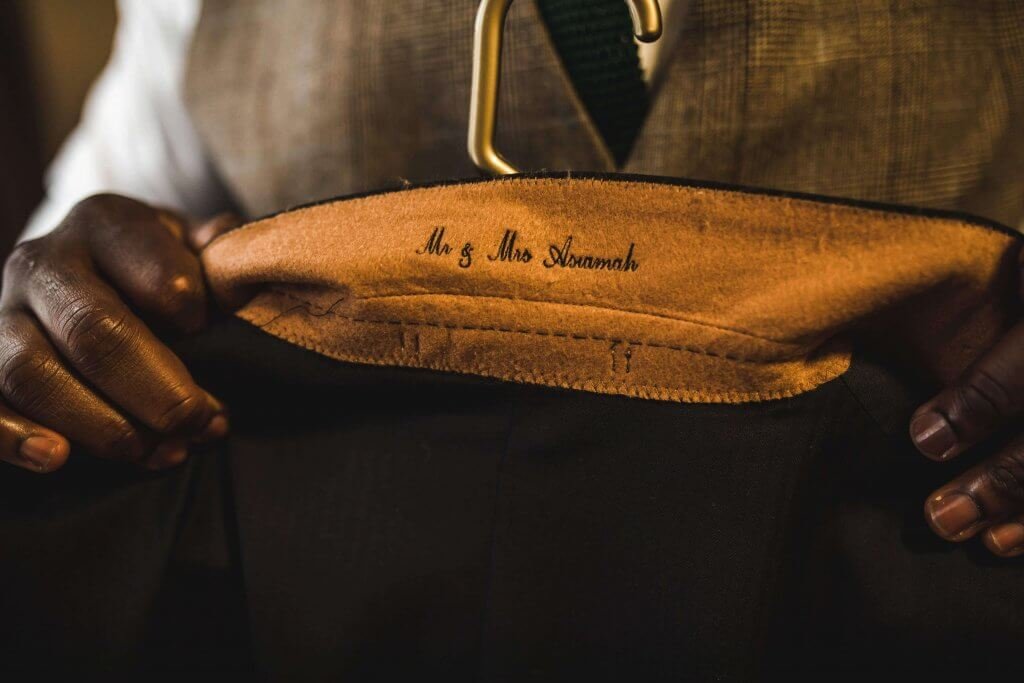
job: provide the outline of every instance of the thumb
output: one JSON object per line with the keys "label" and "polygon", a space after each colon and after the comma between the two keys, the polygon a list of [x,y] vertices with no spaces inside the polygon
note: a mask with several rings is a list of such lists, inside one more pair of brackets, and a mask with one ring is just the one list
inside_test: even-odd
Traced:
{"label": "thumb", "polygon": [[[239,216],[233,213],[222,213],[204,221],[193,223],[190,227],[186,236],[186,240],[191,249],[198,255],[218,237],[241,225],[243,221]],[[224,292],[220,291],[207,280],[208,289],[212,306],[222,312],[228,312],[235,311],[251,298],[251,294],[235,292],[230,296]]]}
{"label": "thumb", "polygon": [[203,250],[209,243],[219,236],[241,225],[243,221],[240,217],[233,213],[222,213],[204,221],[194,222],[187,229],[185,238],[190,248],[197,254]]}
{"label": "thumb", "polygon": [[954,384],[920,407],[911,419],[910,430],[911,437],[919,451],[933,459],[943,461],[953,458],[998,430],[1009,421],[1024,413],[1024,322],[1019,322],[1012,328]]}

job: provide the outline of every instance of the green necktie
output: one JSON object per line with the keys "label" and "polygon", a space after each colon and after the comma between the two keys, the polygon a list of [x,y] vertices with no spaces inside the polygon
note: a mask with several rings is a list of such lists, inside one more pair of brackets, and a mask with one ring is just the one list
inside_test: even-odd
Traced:
{"label": "green necktie", "polygon": [[619,165],[623,164],[631,149],[646,115],[648,103],[648,95],[639,61],[638,50],[633,38],[632,25],[627,6],[622,0],[539,0],[539,7],[561,58],[579,96]]}

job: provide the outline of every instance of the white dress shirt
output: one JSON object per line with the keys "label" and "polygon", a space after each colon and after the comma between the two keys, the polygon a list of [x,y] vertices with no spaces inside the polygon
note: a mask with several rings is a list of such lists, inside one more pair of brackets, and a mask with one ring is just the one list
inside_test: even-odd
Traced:
{"label": "white dress shirt", "polygon": [[[119,20],[110,60],[89,94],[79,124],[64,143],[46,176],[46,197],[31,218],[21,240],[38,237],[53,229],[79,200],[98,192],[115,192],[200,218],[212,215],[229,207],[227,196],[209,162],[202,143],[190,119],[183,97],[183,82],[190,43],[200,15],[201,0],[118,0]],[[678,35],[686,0],[660,0],[667,29],[663,38],[655,43],[640,46],[640,56],[647,80],[655,79],[660,58]]]}

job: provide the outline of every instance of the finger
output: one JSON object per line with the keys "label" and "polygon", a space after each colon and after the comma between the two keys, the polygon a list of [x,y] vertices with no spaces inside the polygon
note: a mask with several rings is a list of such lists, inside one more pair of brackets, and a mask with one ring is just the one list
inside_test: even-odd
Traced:
{"label": "finger", "polygon": [[106,458],[140,462],[150,450],[151,438],[74,376],[32,318],[24,313],[6,313],[0,317],[0,392],[11,409],[39,424],[59,425],[64,436],[81,445],[91,454]]}
{"label": "finger", "polygon": [[946,540],[963,541],[991,525],[1000,523],[1024,511],[1024,439],[1018,439],[992,458],[972,468],[933,494],[926,502],[925,508],[926,518],[935,532]]}
{"label": "finger", "polygon": [[1024,555],[1024,514],[1008,521],[991,527],[983,534],[983,540],[988,550],[1001,557],[1016,557]]}
{"label": "finger", "polygon": [[174,439],[159,445],[147,460],[145,465],[148,469],[155,470],[161,470],[177,466],[183,463],[188,457],[187,445],[181,439]]}
{"label": "finger", "polygon": [[194,224],[187,230],[186,237],[188,243],[195,253],[201,252],[208,244],[221,235],[237,227],[242,224],[242,218],[232,213],[222,213],[208,220]]}
{"label": "finger", "polygon": [[24,469],[39,473],[48,473],[58,469],[64,465],[70,453],[70,445],[64,436],[35,423],[17,414],[4,405],[0,403],[0,460]]}
{"label": "finger", "polygon": [[971,367],[957,383],[943,391],[915,412],[910,425],[911,438],[921,453],[935,460],[949,460],[993,433],[1009,420],[1024,413],[1024,323],[1018,323],[987,353]]}
{"label": "finger", "polygon": [[[188,458],[187,446],[180,440],[173,440],[151,447],[155,442],[153,435],[137,429],[131,422],[104,402],[65,369],[53,348],[26,314],[8,314],[0,326],[0,347],[0,391],[19,406],[52,423],[64,425],[68,434],[92,455],[142,464],[152,471],[180,465]],[[70,451],[66,438],[18,415],[0,403],[0,455],[11,452],[4,440],[6,436],[16,439],[23,434],[18,454],[28,467],[40,472],[54,471],[63,465]],[[13,464],[23,465],[21,461],[11,460]]]}
{"label": "finger", "polygon": [[181,218],[167,211],[159,211],[129,198],[105,198],[104,212],[94,212],[81,219],[92,222],[82,230],[88,235],[90,253],[94,266],[138,310],[147,318],[182,332],[194,332],[205,326],[207,309],[205,287],[198,260],[185,243],[185,224]]}
{"label": "finger", "polygon": [[161,436],[195,436],[203,433],[215,416],[223,414],[223,406],[196,384],[180,360],[134,315],[109,286],[87,269],[70,267],[59,269],[42,266],[32,275],[41,280],[26,288],[26,301],[59,353],[94,387],[117,408]]}

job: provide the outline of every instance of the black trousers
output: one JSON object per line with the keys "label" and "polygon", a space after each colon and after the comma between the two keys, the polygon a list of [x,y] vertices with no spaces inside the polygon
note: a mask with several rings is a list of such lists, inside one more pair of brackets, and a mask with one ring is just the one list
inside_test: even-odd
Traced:
{"label": "black trousers", "polygon": [[9,468],[0,473],[0,669],[106,675],[229,668],[259,679],[406,680],[748,680],[810,672],[834,675],[1014,671],[1024,627],[1024,564],[990,558],[977,545],[953,546],[932,537],[920,511],[926,495],[965,465],[937,465],[915,454],[906,435],[906,417],[925,389],[862,356],[845,376],[795,398],[748,405],[683,405],[511,384],[433,372],[344,364],[301,350],[234,319],[177,346],[199,380],[232,408],[233,435],[171,473],[147,474],[79,455],[59,474],[41,477]]}

